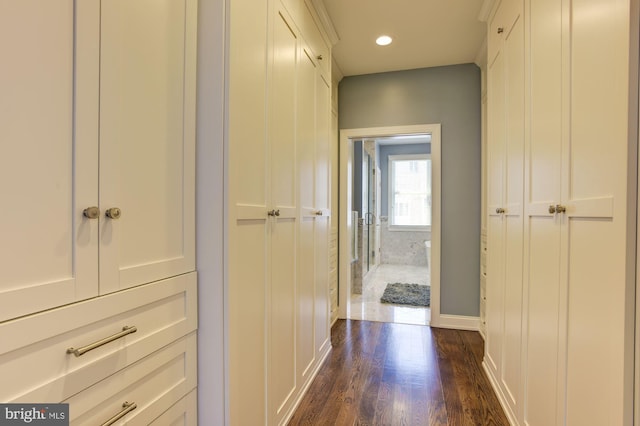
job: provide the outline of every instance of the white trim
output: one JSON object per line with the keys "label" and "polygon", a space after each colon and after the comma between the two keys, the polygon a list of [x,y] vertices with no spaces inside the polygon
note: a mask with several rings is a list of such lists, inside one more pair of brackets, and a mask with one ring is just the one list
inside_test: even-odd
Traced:
{"label": "white trim", "polygon": [[325,7],[323,0],[311,0],[314,8],[322,25],[323,26],[330,41],[332,46],[336,44],[336,43],[341,40],[330,17]]}
{"label": "white trim", "polygon": [[344,78],[344,74],[332,54],[332,82],[334,82],[334,84],[339,84],[342,79]]}
{"label": "white trim", "polygon": [[332,347],[329,343],[329,345],[325,345],[327,348],[321,358],[320,362],[316,364],[316,366],[306,381],[301,392],[299,392],[298,396],[294,403],[289,409],[283,419],[280,423],[280,425],[284,425],[288,424],[298,407],[302,400],[306,395],[309,388],[315,379],[321,368],[323,367],[326,360],[331,352]]}
{"label": "white trim", "polygon": [[432,319],[430,324],[432,327],[439,328],[453,329],[462,330],[479,331],[480,319],[479,317],[453,315],[441,314],[437,320]]}
{"label": "white trim", "polygon": [[228,390],[228,326],[225,293],[225,270],[227,246],[225,210],[227,182],[225,177],[226,169],[226,123],[225,112],[227,108],[226,86],[228,23],[228,0],[198,0],[197,82],[196,161],[196,259],[198,278],[198,416],[202,423],[221,425],[229,423]]}
{"label": "white trim", "polygon": [[488,22],[489,17],[494,5],[496,2],[496,0],[484,0],[479,13],[478,16],[478,20],[482,22]]}
{"label": "white trim", "polygon": [[343,318],[350,318],[351,268],[351,243],[350,236],[352,231],[351,214],[352,207],[351,198],[353,159],[353,139],[360,139],[370,137],[379,137],[395,135],[422,134],[431,134],[432,182],[432,221],[431,236],[432,240],[431,257],[431,324],[436,324],[440,322],[440,286],[441,192],[441,125],[438,123],[415,125],[350,129],[340,130],[340,148],[339,235],[339,303],[338,317]]}
{"label": "white trim", "polygon": [[486,357],[482,364],[485,374],[488,378],[493,389],[508,420],[511,425],[519,425],[514,415],[511,411],[509,404],[507,404],[505,395],[504,395],[500,386],[498,386],[498,382],[492,373],[490,368],[486,365]]}
{"label": "white trim", "polygon": [[487,38],[485,37],[476,55],[474,62],[477,66],[483,70],[486,68],[487,62],[487,55],[488,51]]}

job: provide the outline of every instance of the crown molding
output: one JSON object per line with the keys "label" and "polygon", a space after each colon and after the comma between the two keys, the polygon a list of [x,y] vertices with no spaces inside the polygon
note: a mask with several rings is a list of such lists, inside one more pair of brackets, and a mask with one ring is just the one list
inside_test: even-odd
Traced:
{"label": "crown molding", "polygon": [[332,46],[336,44],[340,39],[340,38],[336,31],[332,21],[328,14],[325,6],[323,0],[312,0],[313,6],[325,30],[330,42]]}

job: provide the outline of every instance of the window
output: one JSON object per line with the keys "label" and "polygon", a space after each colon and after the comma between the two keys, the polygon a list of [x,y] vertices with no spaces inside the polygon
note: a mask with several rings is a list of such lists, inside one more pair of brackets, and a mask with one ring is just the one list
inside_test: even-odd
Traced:
{"label": "window", "polygon": [[416,154],[414,155],[389,155],[389,225],[390,229],[427,230],[431,227],[431,159],[429,154]]}

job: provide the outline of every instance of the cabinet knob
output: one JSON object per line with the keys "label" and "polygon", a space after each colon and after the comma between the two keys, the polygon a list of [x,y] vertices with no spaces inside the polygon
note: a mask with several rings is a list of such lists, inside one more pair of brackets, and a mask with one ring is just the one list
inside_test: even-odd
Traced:
{"label": "cabinet knob", "polygon": [[552,214],[556,213],[556,206],[552,205],[550,205],[548,209],[548,211],[551,215]]}
{"label": "cabinet knob", "polygon": [[499,214],[503,214],[505,213],[505,209],[503,208],[496,208],[496,213]]}
{"label": "cabinet knob", "polygon": [[557,204],[559,205],[556,205],[555,209],[557,213],[566,213],[566,206],[561,205]]}
{"label": "cabinet knob", "polygon": [[112,207],[112,208],[107,209],[105,213],[106,216],[112,219],[118,219],[120,218],[122,213],[120,209],[116,207]]}
{"label": "cabinet knob", "polygon": [[323,56],[322,55],[318,55],[317,58],[319,60],[323,60]]}
{"label": "cabinet knob", "polygon": [[99,208],[95,206],[91,206],[91,207],[86,208],[83,210],[83,214],[85,218],[92,219],[96,219],[99,217],[100,213]]}
{"label": "cabinet knob", "polygon": [[322,210],[319,210],[315,212],[315,215],[320,216],[324,215],[323,214]]}
{"label": "cabinet knob", "polygon": [[504,28],[502,27],[498,27],[497,29],[497,33],[500,34],[502,34],[504,32]]}
{"label": "cabinet knob", "polygon": [[280,212],[279,209],[277,210],[271,210],[267,212],[268,216],[280,216]]}

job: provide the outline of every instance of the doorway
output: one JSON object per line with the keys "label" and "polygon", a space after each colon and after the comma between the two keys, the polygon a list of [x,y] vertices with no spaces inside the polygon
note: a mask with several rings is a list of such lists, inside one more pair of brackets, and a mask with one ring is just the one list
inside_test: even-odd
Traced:
{"label": "doorway", "polygon": [[[340,296],[339,316],[343,318],[364,319],[361,312],[353,312],[352,301],[363,297],[360,279],[369,280],[373,286],[383,286],[376,291],[383,292],[387,281],[402,282],[415,282],[421,285],[431,285],[431,306],[422,322],[415,322],[407,312],[413,308],[395,305],[399,309],[392,309],[393,315],[378,320],[436,325],[439,319],[440,267],[440,124],[420,125],[340,130],[340,260],[339,264]],[[390,197],[383,200],[384,194],[390,194],[388,186],[382,183],[389,178],[382,178],[381,165],[376,156],[380,156],[376,141],[386,144],[397,143],[395,139],[416,140],[421,137],[429,139],[430,151],[428,155],[431,183],[429,228],[430,234],[415,244],[423,244],[423,249],[414,251],[424,256],[430,250],[430,261],[424,260],[423,265],[387,265],[381,258],[381,232],[386,232],[390,227],[389,220],[393,221],[393,207],[389,209]],[[403,229],[407,236],[418,233],[410,229]],[[417,168],[423,166],[411,160],[408,165]],[[368,301],[380,303],[369,294]],[[361,174],[354,176],[355,169],[361,169]],[[428,250],[425,246],[425,239],[431,244]],[[374,309],[387,309],[382,304]],[[361,270],[356,269],[359,262]]]}

